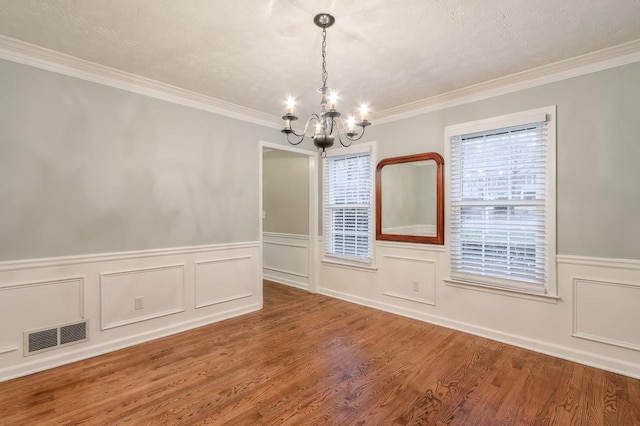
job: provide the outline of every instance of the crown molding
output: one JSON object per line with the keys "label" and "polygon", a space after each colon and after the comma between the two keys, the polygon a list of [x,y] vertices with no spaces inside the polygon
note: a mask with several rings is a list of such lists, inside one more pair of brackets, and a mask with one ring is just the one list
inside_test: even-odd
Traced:
{"label": "crown molding", "polygon": [[633,41],[578,56],[495,79],[424,99],[372,113],[372,120],[379,124],[387,123],[442,109],[535,87],[640,61],[640,38]]}
{"label": "crown molding", "polygon": [[96,63],[5,36],[0,35],[0,58],[69,76],[101,84],[182,105],[218,114],[224,116],[272,128],[279,129],[280,117],[265,113],[201,94]]}
{"label": "crown molding", "polygon": [[[194,108],[274,129],[279,129],[280,117],[262,112],[140,76],[8,37],[0,35],[0,58],[54,72]],[[506,94],[640,61],[640,39],[495,79],[449,92],[373,113],[372,117],[376,124],[387,123],[442,109]]]}

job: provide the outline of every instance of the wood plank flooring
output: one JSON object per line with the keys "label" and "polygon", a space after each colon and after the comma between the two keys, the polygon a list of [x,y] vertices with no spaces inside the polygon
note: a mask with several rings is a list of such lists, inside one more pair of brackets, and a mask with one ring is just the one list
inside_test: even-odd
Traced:
{"label": "wood plank flooring", "polygon": [[265,306],[262,311],[0,384],[0,425],[118,424],[311,425],[640,425],[640,381],[455,331],[265,281]]}

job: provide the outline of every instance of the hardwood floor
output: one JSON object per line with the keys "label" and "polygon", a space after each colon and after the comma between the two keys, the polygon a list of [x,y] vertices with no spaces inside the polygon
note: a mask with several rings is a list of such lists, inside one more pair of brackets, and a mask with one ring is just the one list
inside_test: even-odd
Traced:
{"label": "hardwood floor", "polygon": [[257,424],[402,425],[432,424],[487,425],[551,424],[556,425],[640,425],[640,381],[477,337],[319,295],[315,295],[265,281],[265,307],[262,311],[0,384],[0,425],[114,424],[192,424],[253,425]]}

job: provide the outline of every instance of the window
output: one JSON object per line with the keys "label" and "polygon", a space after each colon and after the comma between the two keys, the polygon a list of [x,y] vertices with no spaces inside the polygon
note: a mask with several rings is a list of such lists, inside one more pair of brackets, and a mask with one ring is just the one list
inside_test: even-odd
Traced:
{"label": "window", "polygon": [[447,142],[449,146],[450,180],[450,257],[452,278],[467,282],[513,289],[535,293],[555,293],[555,108],[550,108],[447,128]]}
{"label": "window", "polygon": [[373,182],[374,158],[371,144],[363,144],[345,150],[337,149],[329,152],[324,161],[324,225],[325,255],[351,261],[371,263],[373,247]]}

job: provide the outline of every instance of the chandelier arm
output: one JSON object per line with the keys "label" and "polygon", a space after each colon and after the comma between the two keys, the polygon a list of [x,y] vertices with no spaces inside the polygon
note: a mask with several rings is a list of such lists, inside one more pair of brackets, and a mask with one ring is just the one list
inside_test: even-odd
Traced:
{"label": "chandelier arm", "polygon": [[314,120],[316,123],[320,121],[320,116],[316,113],[312,113],[306,122],[303,134],[306,134],[310,125]]}
{"label": "chandelier arm", "polygon": [[304,138],[306,133],[306,129],[301,133],[299,134],[293,130],[293,128],[290,129],[292,130],[288,133],[291,133],[295,136]]}
{"label": "chandelier arm", "polygon": [[353,140],[346,135],[345,136],[345,137],[348,141],[348,143],[343,142],[341,132],[337,132],[338,134],[338,139],[340,143],[343,147],[349,147],[351,144]]}
{"label": "chandelier arm", "polygon": [[362,128],[362,132],[356,137],[350,137],[348,138],[352,141],[357,141],[361,139],[364,136],[366,127],[360,127]]}
{"label": "chandelier arm", "polygon": [[[319,121],[320,117],[316,113],[312,113],[305,124],[304,130],[300,133],[297,133],[291,126],[290,132],[287,133],[293,133],[295,136],[304,138],[306,135],[310,125],[312,121]],[[295,144],[297,145],[299,142]]]}
{"label": "chandelier arm", "polygon": [[[336,126],[339,139],[340,143],[344,146],[347,147],[351,145],[351,143],[360,140],[364,136],[365,128],[364,126],[357,126],[362,129],[361,133],[354,132],[350,132],[346,127],[343,119],[339,117],[336,121],[339,125]],[[342,141],[342,135],[349,141],[346,145]]]}
{"label": "chandelier arm", "polygon": [[287,133],[286,136],[288,143],[292,145],[299,145],[304,139],[304,135],[305,134],[299,135],[292,131],[291,133],[300,138],[298,141],[291,141],[290,137],[290,133]]}
{"label": "chandelier arm", "polygon": [[[343,147],[349,147],[351,144],[351,140],[350,142],[349,138],[344,130],[344,124],[343,120],[339,117],[336,119],[332,119],[332,121],[335,125],[335,129],[338,137],[338,140]],[[349,141],[345,143],[343,140],[343,136]],[[332,126],[332,132],[333,130],[333,124]]]}

